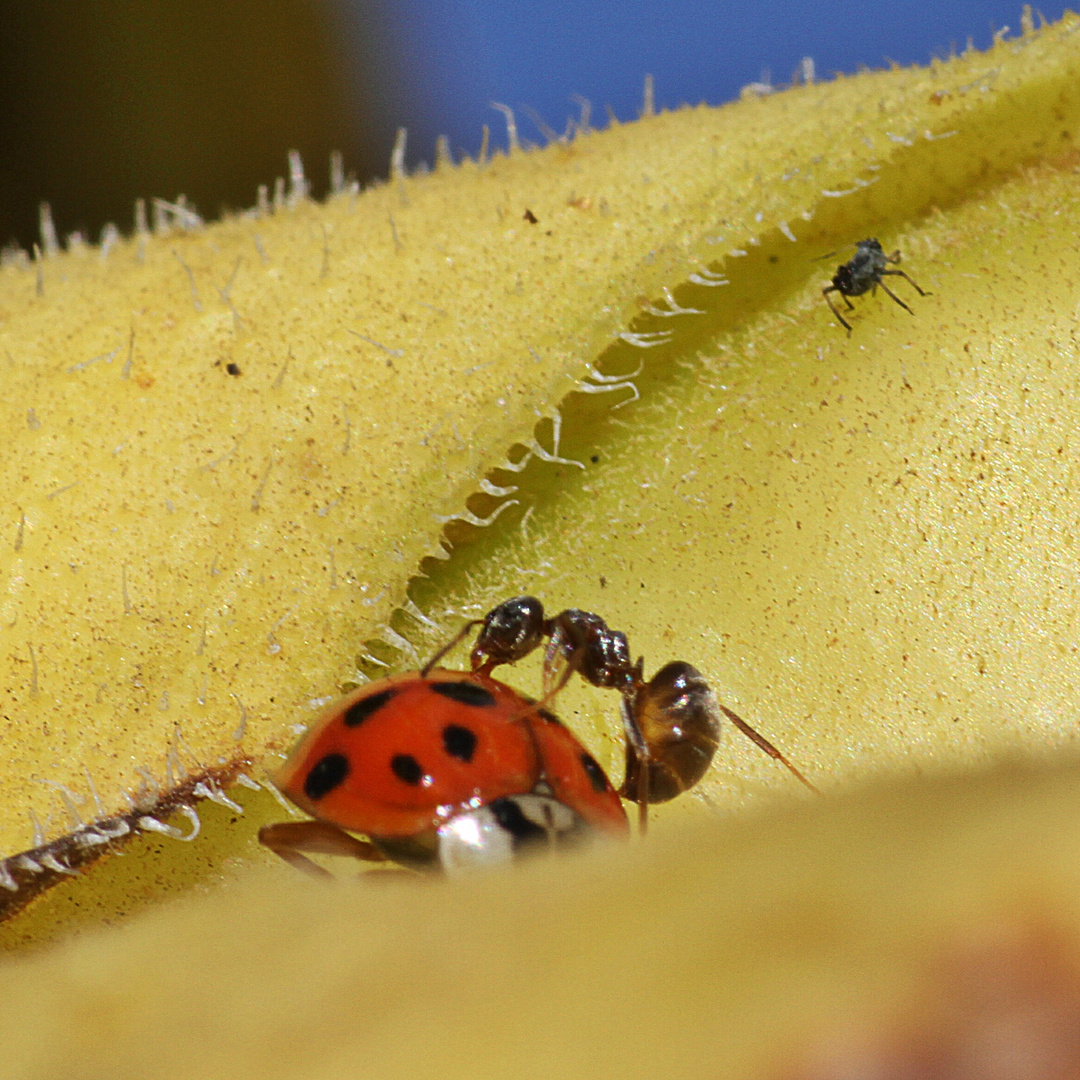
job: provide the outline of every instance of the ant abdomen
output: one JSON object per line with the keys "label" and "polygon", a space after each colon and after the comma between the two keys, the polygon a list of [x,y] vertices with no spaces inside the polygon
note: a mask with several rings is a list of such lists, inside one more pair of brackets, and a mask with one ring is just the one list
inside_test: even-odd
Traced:
{"label": "ant abdomen", "polygon": [[[641,739],[628,738],[626,748],[626,775],[622,795],[638,803],[659,803],[668,801],[694,786],[705,774],[719,745],[721,716],[718,702],[703,676],[687,662],[675,661],[660,669],[649,682],[639,686],[632,702],[633,722]],[[647,767],[643,768],[642,758],[647,758]]]}

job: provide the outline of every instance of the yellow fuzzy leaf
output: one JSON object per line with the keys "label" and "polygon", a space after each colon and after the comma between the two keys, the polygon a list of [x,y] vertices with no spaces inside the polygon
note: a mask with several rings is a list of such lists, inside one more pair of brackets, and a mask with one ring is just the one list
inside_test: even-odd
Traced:
{"label": "yellow fuzzy leaf", "polygon": [[[478,560],[450,564],[427,585],[449,610],[482,610],[519,586],[518,567],[538,568],[528,588],[604,614],[648,660],[647,672],[678,656],[706,671],[719,694],[827,788],[873,771],[977,764],[1006,752],[1044,753],[1077,744],[1076,689],[1080,682],[1080,584],[1074,571],[1080,524],[1080,396],[1077,392],[1077,288],[1080,281],[1080,169],[1072,157],[1060,167],[1032,167],[944,212],[881,233],[929,295],[921,298],[902,278],[886,280],[914,308],[914,318],[882,293],[856,298],[850,338],[832,318],[814,280],[703,349],[695,362],[646,392],[630,427],[604,443],[602,475],[564,467],[556,490],[538,501],[525,531],[509,531]],[[789,784],[792,778],[737,734],[726,743],[701,788],[714,802],[741,802],[762,782]],[[599,725],[617,758],[618,719],[594,691],[575,726]],[[789,249],[762,246],[759,262],[795,259]],[[681,288],[673,294],[681,306],[700,302]],[[566,455],[588,452],[568,437]]]}
{"label": "yellow fuzzy leaf", "polygon": [[[709,821],[663,829],[633,850],[615,848],[456,883],[332,887],[260,873],[211,897],[171,904],[120,930],[106,931],[0,967],[0,1026],[6,1075],[20,1080],[232,1077],[316,1080],[356,1077],[462,1080],[479,1077],[763,1080],[776,1077],[853,1075],[841,1070],[798,1072],[811,1059],[882,1041],[891,1023],[943,996],[947,1007],[923,1017],[900,1047],[917,1051],[966,1011],[985,1071],[939,1075],[1075,1075],[1080,866],[1079,777],[1075,766],[1054,772],[1016,771],[863,793],[720,826]],[[1048,1001],[1001,979],[1014,942]],[[978,948],[985,953],[977,992],[957,993],[958,960]],[[1063,1042],[1071,1069],[1054,1074],[1017,1068],[1052,1056]],[[1004,984],[1010,1000],[984,1000]]]}
{"label": "yellow fuzzy leaf", "polygon": [[[82,249],[1,273],[11,446],[0,481],[8,509],[0,847],[12,854],[37,844],[28,808],[51,838],[75,826],[70,814],[128,815],[144,831],[152,809],[195,796],[193,778],[258,771],[318,702],[353,677],[366,639],[422,652],[492,600],[523,591],[598,610],[656,665],[675,655],[695,662],[734,706],[821,780],[908,762],[919,768],[1070,740],[1065,710],[1076,674],[1068,554],[1075,521],[1067,433],[1075,427],[1070,366],[1077,211],[1070,160],[1080,114],[1076,19],[928,69],[873,73],[716,109],[681,110],[527,153],[405,179],[316,208],[299,193],[276,213],[133,239],[105,254]],[[880,294],[859,299],[848,339],[822,301],[823,255],[877,231],[932,297],[910,296],[915,319]],[[713,800],[745,798],[773,765],[732,744],[704,790]],[[453,557],[405,592],[423,557],[439,549],[442,522],[495,519],[476,537],[461,528]],[[597,697],[566,698],[578,729],[611,736]],[[20,889],[59,874],[7,861]],[[643,399],[615,412],[616,393]],[[247,818],[236,849],[255,835]]]}

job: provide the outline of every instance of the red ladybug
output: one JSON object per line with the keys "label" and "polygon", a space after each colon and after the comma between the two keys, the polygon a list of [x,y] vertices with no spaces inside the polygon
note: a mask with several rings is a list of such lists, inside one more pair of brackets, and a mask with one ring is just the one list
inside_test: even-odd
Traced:
{"label": "red ladybug", "polygon": [[[538,600],[522,596],[500,604],[482,620],[470,623],[422,669],[366,684],[328,708],[302,738],[274,780],[283,794],[315,820],[262,827],[259,840],[298,868],[322,876],[327,874],[302,852],[348,855],[373,862],[388,859],[416,869],[440,869],[452,873],[507,861],[523,850],[565,846],[591,834],[628,835],[628,825],[619,794],[639,804],[642,825],[647,804],[669,800],[695,784],[707,769],[718,744],[721,711],[806,782],[770,744],[717,702],[702,676],[688,664],[674,661],[645,683],[640,659],[632,664],[626,638],[592,613],[571,609],[547,619]],[[626,737],[626,782],[617,792],[600,765],[554,714],[544,707],[575,671],[595,685],[620,690]],[[544,699],[538,704],[490,675],[494,667],[521,659],[545,640]],[[479,622],[482,626],[471,654],[472,672],[451,671],[434,665]]]}

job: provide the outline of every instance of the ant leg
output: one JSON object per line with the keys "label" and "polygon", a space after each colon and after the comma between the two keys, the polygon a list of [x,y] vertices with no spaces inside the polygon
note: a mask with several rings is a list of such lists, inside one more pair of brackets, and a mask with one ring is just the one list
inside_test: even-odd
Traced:
{"label": "ant leg", "polygon": [[916,290],[920,296],[928,296],[932,294],[920,288],[918,284],[907,274],[903,271],[899,270],[883,270],[882,274],[901,276],[907,280]]}
{"label": "ant leg", "polygon": [[[914,316],[914,313],[910,307],[900,298],[887,287],[883,282],[879,282],[884,292],[898,304]],[[887,270],[882,273],[889,273]],[[896,274],[900,272],[892,272]]]}
{"label": "ant leg", "polygon": [[638,723],[634,710],[636,696],[636,689],[632,698],[630,691],[622,695],[621,709],[625,735],[637,763],[636,773],[632,793],[625,778],[621,794],[638,804],[638,824],[639,834],[643,836],[647,833],[649,793],[649,780],[651,768],[651,756],[648,745]]}
{"label": "ant leg", "polygon": [[439,661],[465,638],[473,628],[482,623],[482,619],[475,619],[469,621],[444,645],[433,655],[420,671],[421,677],[426,677]]}
{"label": "ant leg", "polygon": [[[830,286],[823,289],[823,294],[831,310],[836,318],[847,331],[850,335],[852,329],[849,323],[843,317],[833,304],[828,294],[834,291],[838,291],[835,286]],[[853,307],[847,297],[844,297],[848,304],[849,309]]]}
{"label": "ant leg", "polygon": [[386,857],[373,844],[356,838],[337,827],[324,822],[311,820],[299,822],[287,822],[267,825],[260,828],[258,836],[261,843],[294,867],[316,878],[325,880],[334,878],[332,874],[306,857],[301,852],[347,856],[370,862],[386,862]]}
{"label": "ant leg", "polygon": [[787,768],[806,786],[817,794],[822,794],[780,751],[742,719],[734,711],[719,703],[719,708],[738,729],[767,754],[780,762]]}
{"label": "ant leg", "polygon": [[557,618],[552,621],[548,644],[545,650],[543,665],[543,702],[550,702],[566,685],[575,671],[579,669],[583,656],[583,650],[575,647],[568,658],[564,646],[567,636]]}
{"label": "ant leg", "polygon": [[896,249],[890,254],[885,256],[885,262],[893,264],[899,264],[902,258],[900,249]]}

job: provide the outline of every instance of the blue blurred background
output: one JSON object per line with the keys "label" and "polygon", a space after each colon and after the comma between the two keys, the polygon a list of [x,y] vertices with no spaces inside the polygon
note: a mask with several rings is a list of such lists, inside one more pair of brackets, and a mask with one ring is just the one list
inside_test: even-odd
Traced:
{"label": "blue blurred background", "polygon": [[[416,0],[408,2],[341,0],[344,13],[368,12],[383,43],[377,81],[380,109],[390,122],[380,136],[387,153],[396,124],[409,128],[409,161],[431,160],[435,135],[446,132],[453,147],[476,154],[485,122],[505,145],[505,126],[488,102],[528,107],[560,134],[569,116],[579,115],[572,94],[592,101],[594,122],[603,123],[607,104],[622,121],[640,114],[644,74],[653,74],[658,108],[704,101],[715,105],[737,97],[742,86],[755,82],[790,83],[804,56],[813,59],[819,79],[890,63],[919,64],[963,50],[970,41],[983,50],[1002,27],[1020,33],[1021,5],[1010,0],[846,0],[721,2],[704,0],[558,0],[518,4],[501,0]],[[544,142],[537,124],[518,112],[521,136]],[[1064,4],[1040,7],[1048,21],[1061,18]]]}
{"label": "blue blurred background", "polygon": [[[640,114],[645,74],[654,76],[656,107],[732,100],[749,82],[789,83],[805,56],[813,59],[818,78],[889,63],[924,63],[974,44],[984,49],[1005,25],[1019,34],[1021,11],[1015,0],[846,0],[727,2],[696,0],[534,0],[273,0],[0,0],[0,246],[11,240],[27,249],[38,237],[38,202],[48,200],[61,235],[77,230],[94,240],[108,220],[130,232],[134,199],[183,194],[207,217],[254,204],[257,186],[285,173],[286,151],[295,148],[303,155],[316,197],[326,193],[328,153],[341,149],[347,170],[363,182],[386,175],[396,128],[408,128],[407,163],[432,162],[436,135],[447,134],[455,157],[479,150],[483,124],[491,126],[493,145],[505,145],[505,124],[490,101],[515,108],[522,138],[543,143],[548,128],[560,133],[581,108],[575,94],[592,102],[593,125],[606,124],[606,106],[623,121]],[[1062,4],[1041,8],[1049,21],[1061,17]]]}

